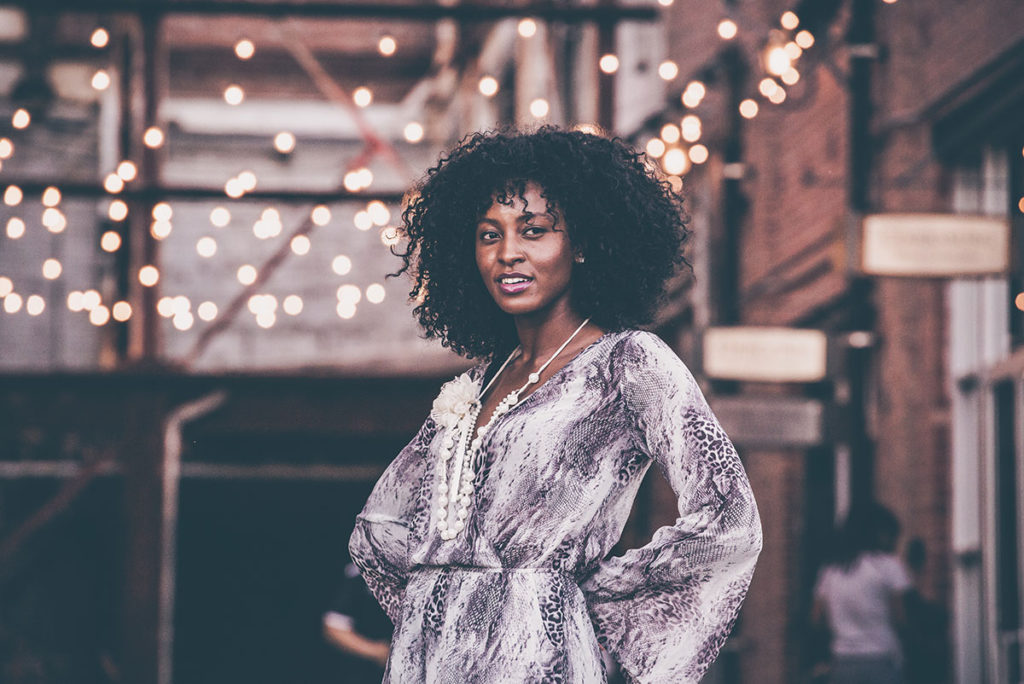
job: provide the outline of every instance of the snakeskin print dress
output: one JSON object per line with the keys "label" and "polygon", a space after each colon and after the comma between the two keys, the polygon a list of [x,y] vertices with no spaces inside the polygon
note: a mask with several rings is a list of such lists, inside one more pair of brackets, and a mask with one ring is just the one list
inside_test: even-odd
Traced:
{"label": "snakeskin print dress", "polygon": [[[599,644],[609,651],[632,682],[697,682],[712,662],[729,633],[747,589],[761,545],[761,529],[755,502],[741,462],[685,365],[661,339],[647,331],[629,330],[604,334],[493,424],[482,443],[467,528],[451,541],[443,541],[433,523],[438,454],[445,430],[431,417],[381,476],[358,519],[348,547],[370,588],[396,626],[384,682],[396,684],[572,683],[593,684],[606,681]],[[649,543],[617,557],[606,557],[619,538],[643,476],[653,461],[662,469],[678,498],[679,516],[674,525],[658,529]],[[466,372],[479,390],[487,365],[481,363]]]}

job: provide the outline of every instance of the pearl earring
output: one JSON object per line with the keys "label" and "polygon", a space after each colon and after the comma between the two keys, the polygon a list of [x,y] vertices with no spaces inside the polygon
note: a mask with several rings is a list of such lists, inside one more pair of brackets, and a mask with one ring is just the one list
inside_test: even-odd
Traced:
{"label": "pearl earring", "polygon": [[581,255],[577,255],[574,260],[576,264],[577,263],[581,264],[585,262],[585,258]]}

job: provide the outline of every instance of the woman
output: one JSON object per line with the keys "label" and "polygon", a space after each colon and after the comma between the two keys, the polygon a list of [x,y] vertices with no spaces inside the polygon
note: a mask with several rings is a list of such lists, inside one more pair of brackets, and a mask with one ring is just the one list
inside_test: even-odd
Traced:
{"label": "woman", "polygon": [[[409,244],[401,271],[413,273],[417,316],[427,335],[465,355],[485,360],[444,386],[420,432],[381,476],[357,522],[349,547],[369,586],[396,625],[385,682],[559,682],[589,684],[606,681],[598,643],[612,653],[632,682],[696,682],[718,654],[739,609],[761,545],[759,517],[742,465],[686,367],[661,339],[634,327],[649,322],[665,282],[674,272],[686,232],[679,200],[635,152],[618,142],[587,134],[546,128],[530,134],[477,134],[469,137],[430,171],[402,216]],[[649,545],[606,559],[620,535],[641,481],[651,462],[658,462],[678,496],[680,516],[675,525],[658,529]]]}
{"label": "woman", "polygon": [[894,552],[899,533],[899,522],[889,510],[876,504],[852,510],[838,532],[836,550],[832,561],[821,570],[815,587],[812,622],[827,625],[831,636],[831,668],[830,681],[834,684],[898,684],[903,681],[901,673],[901,649],[897,631],[903,620],[903,595],[911,586],[906,570]]}

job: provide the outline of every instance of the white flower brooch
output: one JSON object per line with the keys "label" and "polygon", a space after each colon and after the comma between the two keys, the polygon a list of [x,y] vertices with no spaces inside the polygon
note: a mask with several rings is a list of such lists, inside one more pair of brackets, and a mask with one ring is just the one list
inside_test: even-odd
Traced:
{"label": "white flower brooch", "polygon": [[475,403],[477,399],[477,392],[476,383],[467,372],[446,383],[433,403],[431,415],[436,424],[447,429],[454,429]]}

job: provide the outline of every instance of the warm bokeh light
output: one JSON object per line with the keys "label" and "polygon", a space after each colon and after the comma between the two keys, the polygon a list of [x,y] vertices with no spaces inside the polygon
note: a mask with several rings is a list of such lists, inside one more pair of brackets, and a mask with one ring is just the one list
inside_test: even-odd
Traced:
{"label": "warm bokeh light", "polygon": [[103,48],[107,46],[109,42],[109,33],[105,28],[99,27],[92,32],[90,38],[90,42],[93,47],[98,48]]}
{"label": "warm bokeh light", "polygon": [[28,111],[23,108],[19,108],[12,114],[12,126],[17,129],[23,129],[29,126],[31,122],[31,117]]}
{"label": "warm bokeh light", "polygon": [[9,239],[19,239],[26,233],[26,224],[20,217],[11,217],[6,224],[6,234]]}
{"label": "warm bokeh light", "polygon": [[777,105],[781,104],[786,100],[787,94],[784,88],[778,87],[768,98],[770,102]]}
{"label": "warm bokeh light", "polygon": [[4,192],[3,200],[6,205],[11,206],[16,206],[20,204],[23,198],[23,193],[20,187],[16,185],[9,185]]}
{"label": "warm bokeh light", "polygon": [[681,98],[684,105],[689,108],[694,108],[698,106],[706,95],[706,87],[701,81],[691,81],[687,86]]}
{"label": "warm bokeh light", "polygon": [[535,35],[537,31],[537,24],[533,19],[525,18],[518,23],[518,31],[519,35],[525,38],[529,38]]}
{"label": "warm bokeh light", "polygon": [[308,254],[311,247],[311,241],[306,235],[297,235],[290,240],[290,247],[293,253],[300,256]]}
{"label": "warm bokeh light", "polygon": [[111,308],[112,317],[119,322],[124,322],[130,319],[132,312],[132,308],[129,302],[125,301],[117,301]]}
{"label": "warm bokeh light", "polygon": [[360,107],[367,107],[373,102],[373,93],[368,87],[363,86],[356,89],[353,93],[353,100],[356,105]]}
{"label": "warm bokeh light", "polygon": [[0,159],[7,160],[13,155],[14,149],[12,141],[5,137],[0,139]]}
{"label": "warm bokeh light", "polygon": [[94,289],[90,289],[82,292],[81,306],[84,311],[91,311],[100,305],[102,300],[99,292]]}
{"label": "warm bokeh light", "polygon": [[799,24],[799,17],[792,11],[786,11],[781,16],[780,21],[780,25],[787,30],[794,30]]}
{"label": "warm bokeh light", "polygon": [[684,140],[688,142],[695,142],[700,139],[702,132],[702,124],[700,118],[693,114],[684,116],[681,122],[681,135]]}
{"label": "warm bokeh light", "polygon": [[241,172],[237,177],[242,189],[246,192],[250,192],[256,188],[257,184],[257,178],[254,172],[247,170]]}
{"label": "warm bokeh light", "polygon": [[0,297],[5,297],[9,295],[13,290],[13,282],[9,277],[5,276],[0,276]]}
{"label": "warm bokeh light", "polygon": [[43,192],[41,198],[42,204],[46,207],[56,207],[61,202],[62,196],[58,188],[49,185]]}
{"label": "warm bokeh light", "polygon": [[159,299],[157,303],[157,311],[160,316],[167,318],[174,315],[174,301],[172,297],[168,296],[164,296]]}
{"label": "warm bokeh light", "polygon": [[122,238],[116,231],[105,231],[101,237],[100,242],[101,249],[106,252],[112,253],[118,250],[122,243]]}
{"label": "warm bokeh light", "polygon": [[688,155],[691,161],[695,164],[702,164],[708,160],[709,156],[709,150],[704,144],[695,144],[689,150]]}
{"label": "warm bokeh light", "polygon": [[44,298],[39,295],[35,294],[28,297],[25,305],[27,313],[32,316],[39,316],[45,309],[46,304]]}
{"label": "warm bokeh light", "polygon": [[689,159],[684,151],[678,148],[672,148],[667,151],[662,159],[662,166],[666,173],[674,175],[682,175],[689,169],[690,163]]}
{"label": "warm bokeh light", "polygon": [[51,280],[57,279],[61,274],[63,270],[62,265],[59,260],[52,258],[48,258],[43,262],[41,271],[44,278]]}
{"label": "warm bokeh light", "polygon": [[731,40],[738,34],[738,28],[735,22],[730,19],[724,19],[719,22],[717,29],[718,35],[725,40]]}
{"label": "warm bokeh light", "polygon": [[91,84],[94,89],[100,91],[106,90],[111,84],[111,78],[109,74],[106,70],[100,69],[95,72],[91,80]]}
{"label": "warm bokeh light", "polygon": [[256,281],[258,273],[255,267],[246,263],[238,269],[236,275],[238,281],[243,285],[252,285]]}
{"label": "warm bokeh light", "polygon": [[42,224],[52,233],[57,234],[63,232],[67,226],[67,220],[64,214],[54,207],[51,207],[44,210],[41,219]]}
{"label": "warm bokeh light", "polygon": [[668,123],[663,126],[660,131],[660,137],[665,143],[672,144],[678,142],[681,134],[679,127],[672,123]]}
{"label": "warm bokeh light", "polygon": [[186,331],[192,328],[194,324],[194,318],[191,312],[185,311],[187,312],[176,313],[172,319],[172,323],[175,328],[180,331]]}
{"label": "warm bokeh light", "polygon": [[812,34],[806,30],[802,30],[795,35],[794,40],[798,46],[806,50],[814,44],[815,40]]}
{"label": "warm bokeh light", "polygon": [[4,297],[4,309],[6,313],[12,314],[16,313],[21,309],[23,302],[21,295],[14,292],[12,292]]}
{"label": "warm bokeh light", "polygon": [[406,141],[414,144],[420,142],[424,136],[424,127],[418,122],[413,121],[406,124],[403,130],[403,135]]}
{"label": "warm bokeh light", "polygon": [[391,217],[390,211],[382,201],[378,200],[373,200],[367,204],[366,210],[371,219],[373,224],[384,226],[390,221]]}
{"label": "warm bokeh light", "polygon": [[212,225],[218,228],[226,227],[231,222],[231,214],[227,208],[219,206],[211,210],[209,219]]}
{"label": "warm bokeh light", "polygon": [[255,52],[255,45],[251,40],[243,38],[236,43],[234,47],[234,52],[239,59],[246,60],[252,58]]}
{"label": "warm bokeh light", "polygon": [[666,60],[661,63],[658,68],[658,73],[661,78],[666,81],[670,81],[676,78],[679,72],[678,66],[674,61]]}
{"label": "warm bokeh light", "polygon": [[281,131],[274,136],[273,145],[276,151],[282,154],[290,154],[294,149],[296,145],[296,138],[293,133],[286,131]]}
{"label": "warm bokeh light", "polygon": [[110,311],[106,306],[101,304],[92,309],[89,314],[89,322],[95,326],[102,326],[108,323],[110,319]]}
{"label": "warm bokeh light", "polygon": [[794,42],[790,41],[785,44],[783,48],[792,62],[798,59],[802,56],[803,52],[802,48]]}
{"label": "warm bokeh light", "polygon": [[342,284],[337,290],[336,295],[339,302],[348,302],[352,304],[357,304],[361,299],[362,295],[359,287],[352,284]]}
{"label": "warm bokeh light", "polygon": [[397,245],[400,240],[400,234],[396,227],[391,226],[383,228],[380,232],[380,238],[383,245],[390,247]]}
{"label": "warm bokeh light", "polygon": [[353,220],[355,227],[360,230],[363,231],[369,230],[374,224],[372,217],[368,211],[361,210],[355,213]]}
{"label": "warm bokeh light", "polygon": [[81,312],[84,308],[84,297],[82,291],[74,290],[68,293],[67,300],[66,300],[68,309],[73,312]]}
{"label": "warm bokeh light", "polygon": [[766,77],[759,82],[758,89],[761,95],[767,98],[779,88],[778,84],[771,78]]}
{"label": "warm bokeh light", "polygon": [[159,280],[159,271],[154,265],[147,265],[140,268],[138,275],[139,282],[144,286],[149,287],[156,285]]}
{"label": "warm bokeh light", "polygon": [[739,105],[739,112],[744,118],[751,119],[758,115],[759,109],[757,102],[749,98],[743,100]]}
{"label": "warm bokeh light", "polygon": [[617,56],[609,53],[602,56],[599,61],[599,67],[602,72],[606,74],[614,74],[618,69],[620,64]]}
{"label": "warm bokeh light", "polygon": [[235,106],[239,105],[244,101],[245,95],[244,91],[238,84],[233,84],[225,88],[223,95],[225,102],[230,105]]}
{"label": "warm bokeh light", "polygon": [[129,211],[128,206],[123,200],[116,199],[111,201],[108,207],[108,217],[113,221],[123,221],[128,215]]}
{"label": "warm bokeh light", "polygon": [[384,286],[378,283],[373,283],[366,288],[366,299],[371,303],[377,304],[382,302],[385,298],[386,292]]}
{"label": "warm bokeh light", "polygon": [[389,57],[395,54],[397,47],[397,43],[393,36],[385,35],[378,40],[378,50],[380,54],[386,57]]}
{"label": "warm bokeh light", "polygon": [[532,101],[529,107],[531,115],[538,119],[546,117],[549,112],[550,107],[548,101],[542,98],[537,98]]}
{"label": "warm bokeh light", "polygon": [[218,311],[216,304],[211,301],[203,301],[197,308],[197,313],[200,319],[207,322],[216,318]]}
{"label": "warm bokeh light", "polygon": [[196,244],[196,252],[202,257],[209,258],[215,255],[217,251],[217,243],[215,239],[209,236],[204,236],[199,239]]}
{"label": "warm bokeh light", "polygon": [[125,160],[118,165],[116,172],[121,179],[126,182],[129,182],[133,180],[137,177],[137,167],[131,160]]}
{"label": "warm bokeh light", "polygon": [[332,261],[332,269],[335,274],[345,276],[352,270],[352,261],[348,256],[341,254],[335,257]]}
{"label": "warm bokeh light", "polygon": [[109,173],[104,180],[104,188],[108,193],[115,194],[121,192],[124,187],[124,182],[122,178],[115,173]]}
{"label": "warm bokeh light", "polygon": [[311,219],[314,224],[318,226],[326,226],[330,221],[332,216],[329,208],[324,205],[318,205],[311,211]]}
{"label": "warm bokeh light", "polygon": [[791,59],[785,48],[776,46],[768,50],[766,57],[766,70],[770,73],[776,76],[780,76],[792,67]]}
{"label": "warm bokeh light", "polygon": [[173,209],[169,203],[165,202],[158,202],[153,207],[151,213],[152,218],[157,221],[170,221],[173,217]]}
{"label": "warm bokeh light", "polygon": [[292,294],[285,297],[282,303],[282,308],[286,314],[293,316],[299,315],[303,309],[303,301],[300,296]]}
{"label": "warm bokeh light", "polygon": [[162,146],[166,140],[163,132],[159,127],[151,126],[144,132],[143,141],[145,146],[151,149],[156,149]]}
{"label": "warm bokeh light", "polygon": [[478,89],[480,93],[488,97],[494,96],[499,90],[499,82],[492,76],[486,75],[481,77],[478,83]]}
{"label": "warm bokeh light", "polygon": [[225,184],[224,191],[226,196],[233,199],[239,199],[245,192],[242,182],[236,177],[228,180]]}
{"label": "warm bokeh light", "polygon": [[1019,310],[1024,311],[1024,291],[1017,294],[1015,301],[1015,305]]}

